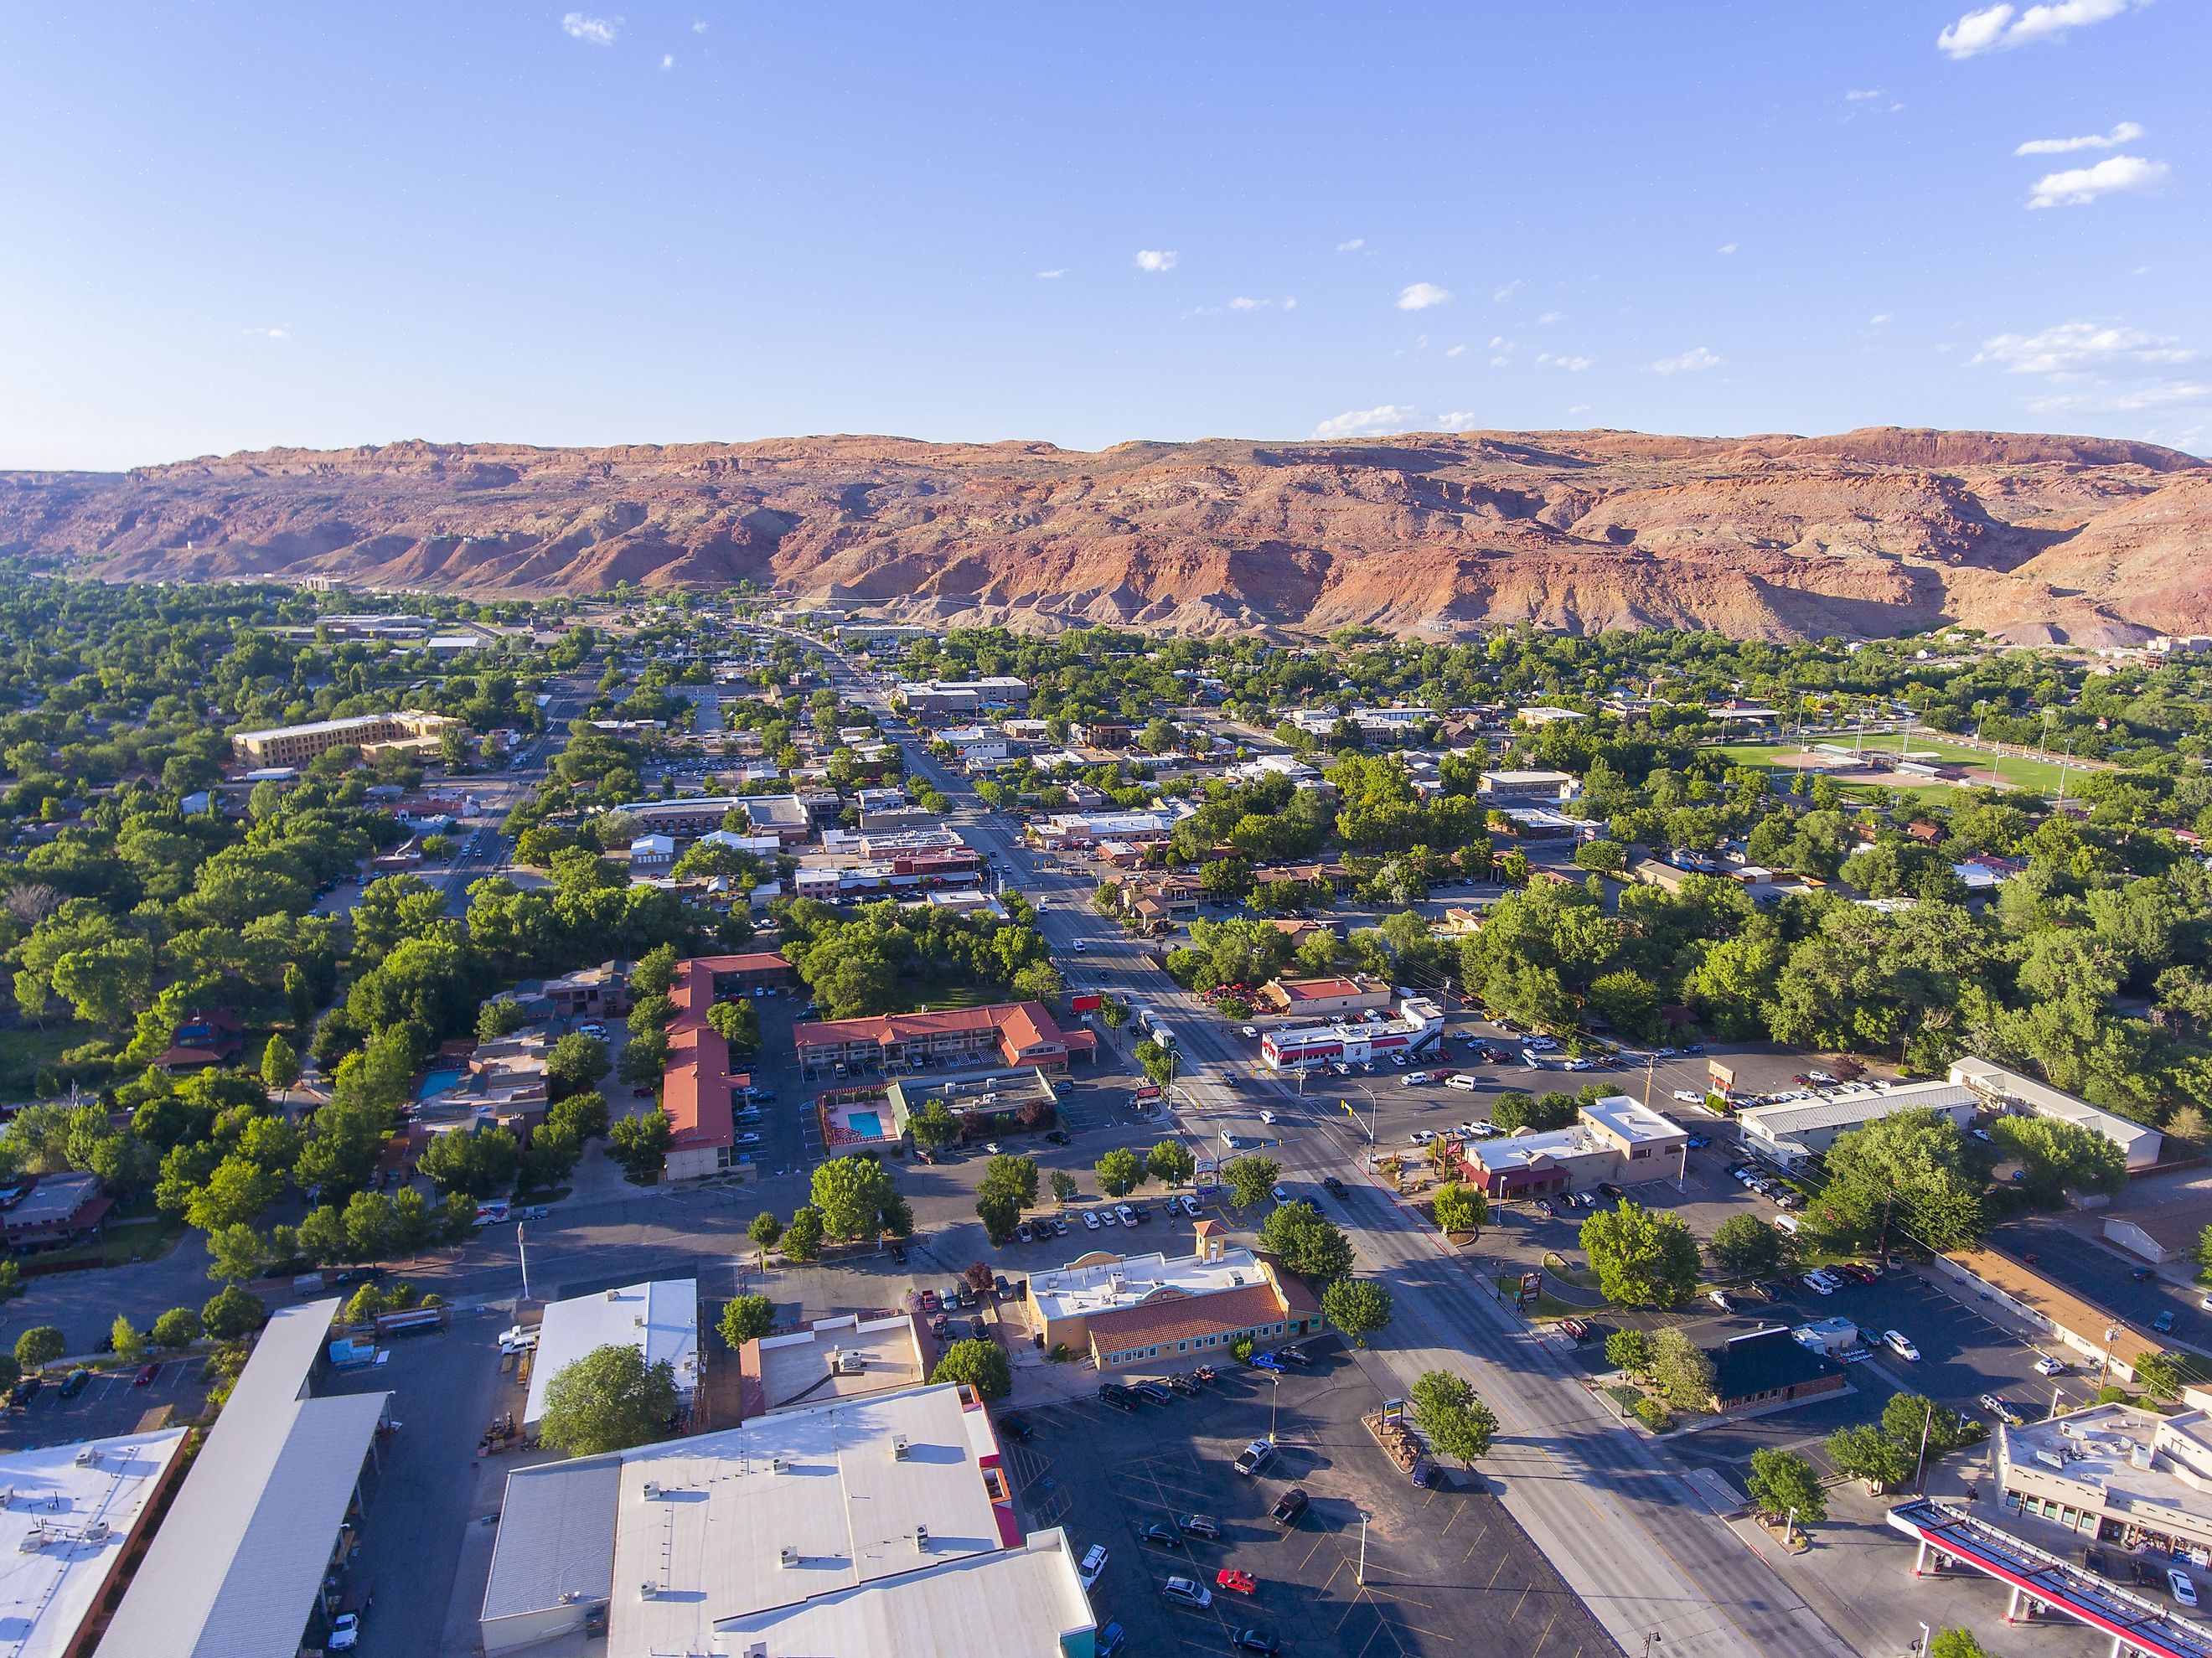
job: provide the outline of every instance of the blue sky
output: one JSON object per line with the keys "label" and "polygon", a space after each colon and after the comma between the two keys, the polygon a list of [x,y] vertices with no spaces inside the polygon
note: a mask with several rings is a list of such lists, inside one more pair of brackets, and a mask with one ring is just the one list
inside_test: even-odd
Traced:
{"label": "blue sky", "polygon": [[623,4],[19,8],[0,46],[0,125],[12,208],[0,251],[0,467],[110,467],[271,445],[333,446],[409,438],[599,444],[863,432],[1097,447],[1130,438],[1287,437],[1463,427],[1821,432],[1881,422],[2110,434],[2212,451],[2211,15],[2203,0],[1735,5],[660,5]]}

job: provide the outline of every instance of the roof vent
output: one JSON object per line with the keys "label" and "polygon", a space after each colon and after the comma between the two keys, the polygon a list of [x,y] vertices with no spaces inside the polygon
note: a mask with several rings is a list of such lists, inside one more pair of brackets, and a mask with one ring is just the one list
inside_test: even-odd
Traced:
{"label": "roof vent", "polygon": [[895,1436],[893,1442],[893,1452],[895,1460],[902,1461],[908,1460],[909,1453],[909,1441],[907,1436],[902,1434]]}
{"label": "roof vent", "polygon": [[82,1467],[96,1466],[100,1462],[100,1453],[97,1448],[88,1447],[77,1453],[74,1460],[76,1466]]}
{"label": "roof vent", "polygon": [[643,1315],[634,1315],[633,1322],[635,1327],[643,1327],[647,1321]]}
{"label": "roof vent", "polygon": [[620,1298],[619,1290],[611,1289],[605,1292],[606,1302],[612,1303],[617,1302]]}
{"label": "roof vent", "polygon": [[647,1580],[640,1585],[640,1600],[651,1600],[657,1598],[658,1586],[654,1581]]}
{"label": "roof vent", "polygon": [[87,1526],[82,1534],[85,1542],[95,1544],[105,1542],[112,1533],[111,1527],[105,1521],[94,1521]]}
{"label": "roof vent", "polygon": [[643,1486],[643,1496],[647,1500],[653,1500],[659,1498],[662,1492],[662,1487],[658,1482],[647,1480]]}
{"label": "roof vent", "polygon": [[781,1474],[788,1471],[791,1465],[784,1456],[777,1455],[771,1459],[771,1473],[776,1474]]}
{"label": "roof vent", "polygon": [[929,1551],[930,1542],[930,1536],[927,1525],[917,1525],[915,1533],[915,1541],[918,1552],[926,1553]]}
{"label": "roof vent", "polygon": [[781,1569],[793,1569],[798,1565],[799,1559],[799,1551],[794,1546],[786,1546],[780,1548],[779,1554],[779,1564]]}

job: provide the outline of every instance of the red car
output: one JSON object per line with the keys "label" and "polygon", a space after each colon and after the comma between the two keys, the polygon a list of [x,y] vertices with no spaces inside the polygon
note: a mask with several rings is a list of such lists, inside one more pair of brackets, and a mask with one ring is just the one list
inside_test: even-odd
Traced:
{"label": "red car", "polygon": [[926,1312],[935,1312],[940,1305],[940,1299],[938,1292],[933,1289],[925,1289],[918,1291],[918,1299],[921,1308]]}
{"label": "red car", "polygon": [[1219,1588],[1248,1596],[1256,1595],[1258,1585],[1256,1580],[1251,1574],[1238,1569],[1223,1568],[1217,1573],[1216,1584]]}
{"label": "red car", "polygon": [[157,1362],[143,1366],[134,1376],[133,1387],[143,1387],[150,1385],[160,1375],[163,1367],[161,1363]]}

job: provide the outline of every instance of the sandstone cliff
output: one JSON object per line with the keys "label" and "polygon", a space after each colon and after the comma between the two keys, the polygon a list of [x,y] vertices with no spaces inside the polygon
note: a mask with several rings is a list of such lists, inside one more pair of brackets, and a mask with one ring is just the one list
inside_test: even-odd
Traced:
{"label": "sandstone cliff", "polygon": [[1699,627],[1770,639],[1889,634],[1954,620],[2023,639],[2119,643],[2162,631],[2212,631],[2212,465],[2154,445],[2081,438],[1875,428],[1820,438],[1687,439],[1616,432],[1426,434],[1342,443],[1129,443],[1091,454],[1032,443],[966,446],[859,437],[584,450],[411,442],[348,452],[269,451],[105,474],[0,474],[0,549],[120,580],[329,574],[366,584],[508,594],[721,586],[746,577],[810,599],[869,603],[902,617],[952,624],[1105,622],[1190,632],[1322,630],[1352,623],[1429,635],[1524,620],[1553,628]]}

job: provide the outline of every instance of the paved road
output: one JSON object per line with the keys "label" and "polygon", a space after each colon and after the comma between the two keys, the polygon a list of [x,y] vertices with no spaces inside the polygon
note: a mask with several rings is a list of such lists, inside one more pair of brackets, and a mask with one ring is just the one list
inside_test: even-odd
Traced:
{"label": "paved road", "polygon": [[[1413,1216],[1362,1181],[1343,1217],[1363,1266],[1392,1291],[1397,1316],[1376,1345],[1402,1388],[1431,1367],[1462,1372],[1498,1412],[1504,1432],[1486,1466],[1510,1511],[1621,1644],[1633,1651],[1656,1633],[1671,1658],[1744,1658],[1755,1654],[1850,1654],[1850,1649],[1788,1585],[1699,1505],[1679,1469],[1611,1420],[1556,1352],[1453,1266]],[[1278,1081],[1224,1090],[1216,1078],[1245,1057],[1215,1015],[1152,967],[1142,950],[1087,906],[1087,883],[1042,870],[1006,819],[986,811],[962,778],[937,764],[902,723],[883,710],[887,727],[908,752],[909,769],[951,798],[953,824],[971,844],[1001,859],[1017,887],[1049,903],[1039,923],[1072,982],[1118,992],[1156,1008],[1175,1028],[1188,1060],[1186,1122],[1203,1136],[1207,1113],[1244,1108],[1262,1094],[1282,1118],[1278,1159],[1290,1175],[1354,1174],[1361,1144],[1328,1098],[1301,1098]],[[846,694],[883,705],[833,652]]]}

